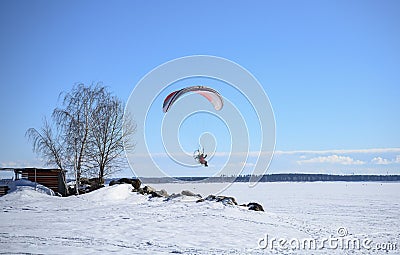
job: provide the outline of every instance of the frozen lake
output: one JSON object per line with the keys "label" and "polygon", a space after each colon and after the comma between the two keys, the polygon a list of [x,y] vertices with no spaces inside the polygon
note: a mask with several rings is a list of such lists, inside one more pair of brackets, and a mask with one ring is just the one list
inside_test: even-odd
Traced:
{"label": "frozen lake", "polygon": [[[26,188],[0,198],[0,254],[58,254],[62,253],[77,254],[104,253],[129,254],[301,254],[384,254],[388,252],[397,255],[400,251],[400,183],[352,183],[348,182],[318,183],[261,183],[252,189],[243,183],[235,183],[222,193],[235,197],[239,204],[254,201],[262,204],[266,212],[249,211],[242,207],[228,206],[213,202],[196,203],[191,199],[172,200],[167,202],[160,198],[150,198],[131,192],[130,185],[118,185],[104,188],[89,194],[64,198],[48,196]],[[186,189],[207,196],[212,184],[151,184],[158,189],[165,189],[170,193],[176,193]]]}
{"label": "frozen lake", "polygon": [[[340,227],[347,227],[350,232],[352,229],[368,233],[383,232],[389,230],[400,229],[400,183],[350,182],[317,182],[313,183],[280,182],[276,183],[260,183],[252,189],[246,183],[235,183],[222,193],[224,195],[233,196],[237,199],[238,203],[246,203],[250,201],[255,201],[261,203],[266,211],[284,216],[306,221],[310,223],[323,223],[324,227],[332,227],[336,229]],[[187,184],[154,184],[153,186],[159,189],[163,188],[170,192],[179,192],[184,188],[195,191],[203,195],[208,195],[209,186],[214,184],[197,184],[193,185]],[[215,184],[222,186],[223,184]]]}

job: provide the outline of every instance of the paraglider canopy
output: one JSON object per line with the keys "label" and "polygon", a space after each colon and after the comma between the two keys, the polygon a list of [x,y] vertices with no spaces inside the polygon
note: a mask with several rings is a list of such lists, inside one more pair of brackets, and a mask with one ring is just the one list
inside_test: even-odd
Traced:
{"label": "paraglider canopy", "polygon": [[221,95],[215,90],[211,88],[203,86],[191,86],[173,92],[168,95],[164,100],[163,107],[163,112],[166,113],[178,99],[182,96],[187,93],[193,92],[201,95],[206,98],[209,102],[211,102],[214,107],[214,109],[218,111],[222,109],[223,105],[223,100]]}

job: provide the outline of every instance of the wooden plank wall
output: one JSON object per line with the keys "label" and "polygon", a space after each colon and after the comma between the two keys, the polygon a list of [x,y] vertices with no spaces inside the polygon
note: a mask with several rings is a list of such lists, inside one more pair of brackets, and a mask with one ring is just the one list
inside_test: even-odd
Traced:
{"label": "wooden plank wall", "polygon": [[58,178],[59,172],[55,170],[54,171],[50,170],[42,171],[44,170],[37,169],[36,172],[36,180],[35,177],[35,171],[34,169],[32,170],[25,170],[22,174],[22,178],[27,179],[33,182],[37,181],[36,182],[49,188],[56,192],[59,192],[59,188],[58,184],[59,182]]}
{"label": "wooden plank wall", "polygon": [[7,186],[0,186],[0,196],[6,195],[8,193],[9,187]]}

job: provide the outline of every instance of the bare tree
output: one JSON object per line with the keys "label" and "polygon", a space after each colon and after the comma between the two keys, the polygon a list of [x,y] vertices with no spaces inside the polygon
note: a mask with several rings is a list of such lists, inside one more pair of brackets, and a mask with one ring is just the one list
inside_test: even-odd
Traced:
{"label": "bare tree", "polygon": [[53,137],[50,125],[45,121],[43,128],[39,131],[32,128],[27,131],[27,135],[33,143],[34,151],[41,154],[47,159],[49,163],[53,163],[62,169],[66,168],[72,169],[74,174],[77,194],[79,194],[79,187],[82,175],[90,175],[90,171],[95,169],[99,182],[106,176],[116,170],[124,161],[123,155],[124,147],[130,149],[134,146],[131,140],[131,136],[135,131],[136,127],[132,119],[124,122],[124,106],[122,102],[107,91],[105,87],[100,85],[90,86],[80,84],[73,87],[72,92],[59,94],[63,97],[62,107],[54,110],[52,116],[59,132],[60,130],[60,135]]}
{"label": "bare tree", "polygon": [[126,149],[130,149],[135,145],[131,142],[132,138],[132,134],[135,132],[136,128],[135,124],[130,120],[124,122],[123,116],[124,112],[124,105],[118,98],[114,97],[109,93],[103,93],[99,96],[99,100],[96,108],[92,113],[93,128],[90,131],[90,146],[87,147],[91,162],[93,162],[98,170],[98,181],[103,181],[105,176],[113,173],[120,168],[126,163],[126,159],[123,157],[124,145]]}
{"label": "bare tree", "polygon": [[68,162],[70,167],[73,169],[75,177],[76,189],[77,195],[79,192],[79,186],[83,170],[91,168],[87,165],[91,164],[86,156],[86,147],[89,141],[90,131],[93,128],[94,124],[91,118],[92,112],[94,112],[97,106],[99,96],[104,92],[105,88],[98,85],[88,87],[83,84],[79,84],[73,88],[71,92],[64,94],[63,102],[64,108],[57,108],[52,112],[57,125],[61,127],[64,131],[64,136],[66,147],[66,151],[72,160]]}
{"label": "bare tree", "polygon": [[62,142],[62,139],[60,139],[60,134],[54,134],[50,125],[45,118],[43,121],[43,126],[39,131],[34,128],[29,128],[25,134],[32,143],[33,145],[33,151],[41,155],[47,161],[46,164],[49,165],[56,165],[60,169],[64,169],[64,154]]}

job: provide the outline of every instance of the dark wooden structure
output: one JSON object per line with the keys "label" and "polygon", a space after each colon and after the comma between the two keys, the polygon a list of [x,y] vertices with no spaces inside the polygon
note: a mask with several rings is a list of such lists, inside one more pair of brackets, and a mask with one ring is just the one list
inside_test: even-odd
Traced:
{"label": "dark wooden structure", "polygon": [[11,173],[5,175],[1,172],[0,173],[0,197],[6,195],[11,188],[10,189],[10,185],[13,181],[12,174],[12,169],[2,168],[0,168],[0,171],[3,170],[7,170]]}
{"label": "dark wooden structure", "polygon": [[7,194],[9,189],[11,189],[7,186],[0,186],[0,196],[6,195]]}
{"label": "dark wooden structure", "polygon": [[1,170],[8,170],[14,171],[15,179],[13,180],[26,179],[33,182],[38,183],[51,189],[55,192],[60,194],[65,197],[67,194],[66,180],[65,175],[66,171],[59,169],[53,169],[31,168],[2,168]]}
{"label": "dark wooden structure", "polygon": [[16,177],[15,179],[27,179],[30,181],[38,183],[47,187],[51,189],[55,192],[65,196],[67,195],[67,190],[66,186],[65,173],[66,171],[59,169],[51,169],[29,168],[22,168],[18,169],[13,169]]}

